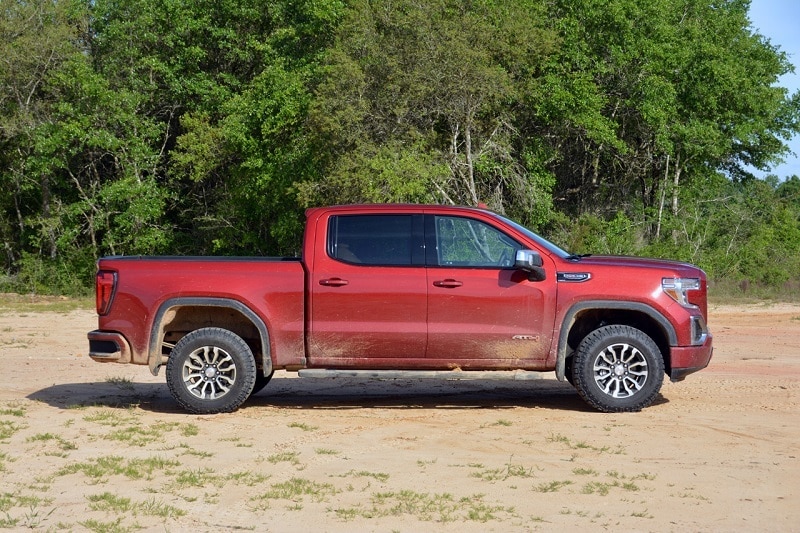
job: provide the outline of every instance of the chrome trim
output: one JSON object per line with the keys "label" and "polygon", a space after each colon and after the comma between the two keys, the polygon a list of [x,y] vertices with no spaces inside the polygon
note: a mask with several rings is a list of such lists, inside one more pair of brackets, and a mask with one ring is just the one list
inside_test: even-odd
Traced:
{"label": "chrome trim", "polygon": [[582,283],[588,281],[592,278],[591,273],[585,272],[557,272],[557,282]]}
{"label": "chrome trim", "polygon": [[700,316],[691,316],[691,337],[692,345],[703,345],[706,341],[708,337],[708,329],[704,319]]}

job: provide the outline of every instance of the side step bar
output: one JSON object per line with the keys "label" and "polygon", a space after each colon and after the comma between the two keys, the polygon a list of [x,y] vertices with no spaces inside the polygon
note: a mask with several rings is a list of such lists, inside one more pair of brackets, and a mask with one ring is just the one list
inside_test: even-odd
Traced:
{"label": "side step bar", "polygon": [[396,379],[429,379],[452,380],[536,380],[544,377],[542,372],[517,370],[511,371],[409,371],[383,370],[343,370],[321,369],[302,369],[298,371],[298,376],[302,378],[331,378],[340,377],[347,378],[391,380]]}

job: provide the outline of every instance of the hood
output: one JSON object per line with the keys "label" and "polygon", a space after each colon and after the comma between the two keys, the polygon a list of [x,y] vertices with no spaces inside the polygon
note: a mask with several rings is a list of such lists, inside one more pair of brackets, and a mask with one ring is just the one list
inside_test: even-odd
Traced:
{"label": "hood", "polygon": [[702,271],[697,267],[691,264],[677,261],[629,256],[614,256],[588,255],[571,262],[577,269],[594,266],[638,268],[658,270],[670,270],[696,276],[701,275]]}

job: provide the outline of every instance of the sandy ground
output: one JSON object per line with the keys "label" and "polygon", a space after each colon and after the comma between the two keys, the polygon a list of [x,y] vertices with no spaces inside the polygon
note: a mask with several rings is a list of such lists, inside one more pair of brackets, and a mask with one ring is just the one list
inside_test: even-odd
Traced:
{"label": "sandy ground", "polygon": [[161,376],[153,378],[145,367],[94,363],[87,356],[86,332],[96,325],[91,310],[65,313],[0,310],[2,381],[0,388],[0,526],[13,529],[124,531],[215,531],[219,530],[420,532],[546,531],[582,528],[635,531],[800,531],[800,306],[712,307],[709,318],[717,347],[710,367],[679,384],[665,382],[657,404],[637,414],[607,415],[588,410],[571,387],[549,377],[534,381],[482,382],[313,380],[278,372],[272,382],[235,414],[191,416],[176,409]]}

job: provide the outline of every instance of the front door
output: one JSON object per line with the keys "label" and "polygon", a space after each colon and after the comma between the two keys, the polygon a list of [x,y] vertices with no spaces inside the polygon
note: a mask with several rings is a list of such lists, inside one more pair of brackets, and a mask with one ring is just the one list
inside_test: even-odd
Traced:
{"label": "front door", "polygon": [[513,268],[516,251],[524,247],[519,242],[484,221],[465,217],[428,215],[426,226],[428,250],[428,340],[427,357],[445,367],[500,368],[525,367],[535,367],[547,357],[550,345],[553,321],[546,311],[555,307],[543,289],[543,284],[529,281],[526,273]]}

